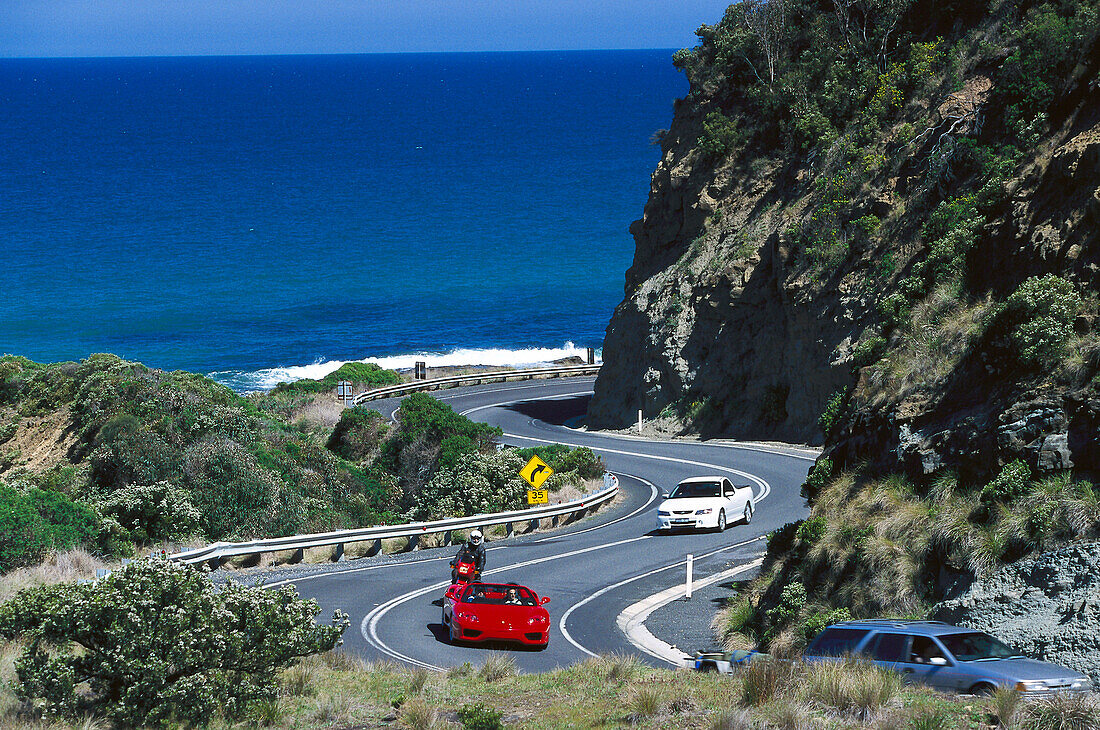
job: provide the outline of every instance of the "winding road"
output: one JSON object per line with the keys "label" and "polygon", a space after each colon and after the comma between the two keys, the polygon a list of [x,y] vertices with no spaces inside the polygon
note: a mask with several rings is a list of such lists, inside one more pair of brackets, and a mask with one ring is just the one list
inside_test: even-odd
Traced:
{"label": "winding road", "polygon": [[[656,440],[581,431],[565,426],[585,413],[594,380],[589,377],[502,383],[441,391],[434,396],[470,417],[502,428],[506,445],[529,446],[552,442],[592,448],[619,479],[622,497],[615,505],[559,530],[489,543],[485,580],[521,582],[552,598],[548,606],[553,626],[549,646],[542,652],[511,650],[522,671],[545,671],[606,652],[633,653],[658,666],[663,662],[638,650],[616,626],[618,614],[639,600],[684,581],[686,554],[694,554],[697,579],[750,561],[764,552],[764,535],[807,513],[798,491],[816,455],[809,450],[768,445]],[[449,579],[448,563],[456,548],[426,549],[382,560],[352,561],[334,570],[297,578],[292,581],[302,596],[316,599],[327,616],[335,608],[349,613],[352,625],[345,634],[345,648],[368,658],[390,658],[431,669],[484,661],[485,648],[448,645],[440,618],[440,599]],[[653,530],[660,486],[666,491],[683,478],[711,473],[725,474],[754,486],[758,506],[751,524],[736,523],[723,533],[656,534]],[[396,398],[369,404],[391,416],[399,402]]]}

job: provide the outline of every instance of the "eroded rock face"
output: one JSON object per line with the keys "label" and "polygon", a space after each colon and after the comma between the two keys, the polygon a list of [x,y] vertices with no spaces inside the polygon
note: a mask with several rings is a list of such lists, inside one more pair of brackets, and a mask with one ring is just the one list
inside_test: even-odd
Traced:
{"label": "eroded rock face", "polygon": [[1007,566],[989,578],[977,581],[959,596],[942,602],[933,609],[933,618],[985,631],[998,637],[1027,656],[1055,663],[1088,674],[1096,686],[1100,687],[1100,542],[1070,546]]}
{"label": "eroded rock face", "polygon": [[[918,477],[951,468],[983,480],[1014,459],[1023,459],[1038,473],[1072,469],[1100,471],[1100,433],[1095,388],[999,370],[976,341],[960,343],[946,365],[926,382],[909,383],[912,394],[893,394],[867,385],[876,375],[859,359],[861,347],[883,332],[886,354],[905,346],[904,338],[885,329],[882,305],[928,251],[921,229],[939,198],[919,199],[926,150],[910,150],[911,159],[892,171],[871,176],[840,214],[847,255],[823,269],[810,267],[797,233],[818,211],[815,189],[828,149],[813,158],[775,152],[769,158],[747,149],[726,160],[714,160],[696,148],[708,100],[697,94],[679,102],[642,219],[631,226],[637,248],[622,301],[613,313],[604,344],[604,364],[589,411],[590,427],[625,428],[636,422],[639,409],[647,419],[675,413],[701,435],[821,443],[838,467],[869,463],[888,471],[902,470]],[[1005,186],[1004,205],[988,212],[964,267],[968,296],[1000,301],[1028,277],[1056,273],[1086,291],[1100,282],[1100,89],[1088,86],[1079,105],[1020,166]],[[844,418],[826,435],[818,420],[830,398],[845,393]],[[856,235],[853,221],[873,215],[887,233],[869,238]],[[988,96],[989,78],[976,76],[965,81],[977,106]],[[1087,317],[1076,324],[1079,333],[1096,329]]]}

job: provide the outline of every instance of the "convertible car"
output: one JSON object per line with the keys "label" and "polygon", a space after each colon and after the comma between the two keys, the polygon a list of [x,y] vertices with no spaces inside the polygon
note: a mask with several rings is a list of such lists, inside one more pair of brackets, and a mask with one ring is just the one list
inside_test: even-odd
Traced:
{"label": "convertible car", "polygon": [[550,624],[548,612],[543,606],[550,601],[548,597],[540,597],[528,588],[514,583],[502,584],[473,583],[452,585],[443,597],[442,624],[449,629],[451,643],[495,641],[515,642],[543,650],[548,645]]}

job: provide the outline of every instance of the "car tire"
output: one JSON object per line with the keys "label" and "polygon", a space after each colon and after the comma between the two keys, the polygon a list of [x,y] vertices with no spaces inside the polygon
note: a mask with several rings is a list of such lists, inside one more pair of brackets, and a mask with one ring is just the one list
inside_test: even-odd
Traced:
{"label": "car tire", "polygon": [[996,690],[995,685],[983,682],[975,685],[970,688],[969,693],[976,696],[983,697],[988,697],[993,695]]}
{"label": "car tire", "polygon": [[753,512],[752,508],[751,503],[747,503],[744,510],[743,519],[745,525],[751,523]]}
{"label": "car tire", "polygon": [[703,664],[701,670],[704,673],[717,673],[718,669],[716,664],[712,662],[708,662]]}
{"label": "car tire", "polygon": [[447,615],[445,609],[441,611],[441,623],[445,626],[449,625],[448,624]]}
{"label": "car tire", "polygon": [[726,529],[727,525],[726,520],[726,516],[723,508],[719,514],[718,518],[717,527],[717,532],[722,532]]}

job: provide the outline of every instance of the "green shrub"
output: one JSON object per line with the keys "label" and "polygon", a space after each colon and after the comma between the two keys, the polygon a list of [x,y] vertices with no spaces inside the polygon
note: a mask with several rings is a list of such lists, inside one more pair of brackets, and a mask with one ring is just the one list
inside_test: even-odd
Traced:
{"label": "green shrub", "polygon": [[1041,277],[1030,277],[1007,300],[996,325],[1007,330],[1013,356],[1023,368],[1037,368],[1061,358],[1067,343],[1074,337],[1073,323],[1082,306],[1081,297],[1071,283],[1058,276],[1052,274]]}
{"label": "green shrub", "polygon": [[124,528],[129,531],[135,541],[140,543],[186,537],[194,534],[199,530],[201,515],[186,491],[166,481],[162,481],[151,485],[133,485],[115,491],[99,504],[101,514],[114,519]]}
{"label": "green shrub", "polygon": [[837,391],[832,394],[826,403],[824,408],[818,420],[818,424],[824,434],[828,437],[839,424],[844,411],[845,395],[844,391]]}
{"label": "green shrub", "polygon": [[18,694],[48,712],[74,717],[91,713],[125,726],[165,725],[173,723],[204,727],[218,712],[235,719],[245,716],[253,703],[273,700],[277,695],[276,672],[301,658],[334,648],[348,623],[346,614],[335,613],[332,625],[317,625],[313,619],[319,609],[314,601],[300,601],[292,587],[271,592],[230,581],[216,588],[200,571],[171,562],[142,560],[131,564],[94,583],[54,585],[23,590],[0,607],[0,637],[24,642],[23,654],[16,667]]}
{"label": "green shrub", "polygon": [[343,409],[340,418],[326,444],[328,448],[338,455],[351,461],[360,461],[366,458],[379,447],[388,427],[385,419],[380,412],[361,406]]}
{"label": "green shrub", "polygon": [[90,546],[97,543],[100,532],[99,520],[91,509],[83,504],[75,502],[59,492],[46,491],[33,487],[23,491],[0,482],[0,572],[37,563],[51,550],[63,550],[80,545]]}
{"label": "green shrub", "polygon": [[861,340],[853,350],[851,357],[851,364],[854,369],[859,369],[875,363],[881,359],[885,353],[887,348],[887,342],[884,337],[875,335]]}
{"label": "green shrub", "polygon": [[820,514],[803,521],[802,521],[795,533],[795,537],[802,546],[807,547],[811,547],[817,543],[824,535],[827,529],[827,523],[824,515]]}
{"label": "green shrub", "polygon": [[273,393],[320,393],[335,390],[339,381],[346,380],[357,386],[374,388],[401,383],[400,376],[394,371],[382,368],[374,363],[348,362],[319,380],[303,379],[287,383],[278,383]]}
{"label": "green shrub", "polygon": [[812,503],[817,496],[833,476],[833,465],[831,459],[827,457],[820,457],[811,469],[801,489],[802,496]]}
{"label": "green shrub", "polygon": [[520,509],[526,504],[527,484],[520,479],[519,472],[525,462],[514,452],[506,450],[499,453],[481,454],[474,453],[463,456],[454,467],[442,468],[423,488],[417,496],[415,505],[409,516],[416,521]]}
{"label": "green shrub", "polygon": [[736,121],[719,112],[715,111],[708,114],[703,122],[703,130],[699,137],[698,146],[702,151],[719,158],[724,158],[743,142],[742,136],[739,132]]}
{"label": "green shrub", "polygon": [[500,730],[503,726],[502,721],[503,713],[481,703],[464,704],[459,710],[457,714],[464,730]]}
{"label": "green shrub", "polygon": [[423,445],[436,445],[440,450],[437,462],[431,465],[432,469],[453,467],[461,456],[469,453],[489,450],[502,433],[500,429],[476,422],[454,412],[451,407],[423,393],[415,393],[402,400],[398,425],[385,447],[385,461],[397,472],[401,471],[401,450],[418,442]]}
{"label": "green shrub", "polygon": [[1030,491],[1031,469],[1022,461],[1016,460],[1004,466],[995,478],[981,489],[982,501],[989,502],[1003,502],[1007,503],[1025,495]]}

